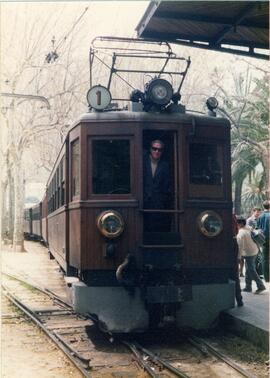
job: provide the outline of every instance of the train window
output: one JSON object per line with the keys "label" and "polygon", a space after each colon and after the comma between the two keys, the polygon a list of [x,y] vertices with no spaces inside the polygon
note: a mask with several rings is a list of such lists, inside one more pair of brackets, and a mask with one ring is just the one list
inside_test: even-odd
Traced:
{"label": "train window", "polygon": [[64,156],[61,161],[61,166],[60,164],[61,170],[60,180],[61,194],[60,192],[61,200],[61,206],[63,206],[65,202],[65,185],[64,168]]}
{"label": "train window", "polygon": [[190,164],[189,171],[190,183],[198,185],[222,185],[221,158],[218,153],[218,148],[216,145],[207,143],[191,143],[189,149],[189,160]]}
{"label": "train window", "polygon": [[24,220],[29,221],[30,219],[30,214],[29,210],[26,210],[24,213]]}
{"label": "train window", "polygon": [[92,145],[93,177],[92,175],[93,191],[94,194],[125,194],[130,193],[130,141],[125,139],[117,140],[119,139],[113,139],[111,140],[93,140]]}
{"label": "train window", "polygon": [[37,208],[33,208],[32,213],[32,219],[35,220],[40,220],[40,207],[35,207]]}
{"label": "train window", "polygon": [[79,189],[80,175],[79,166],[80,168],[79,159],[79,141],[78,139],[72,143],[71,148],[71,160],[72,160],[71,164],[72,164],[71,168],[72,172],[72,197],[80,195],[79,194]]}
{"label": "train window", "polygon": [[50,182],[48,190],[49,203],[49,207],[48,210],[50,214],[52,211],[52,182]]}
{"label": "train window", "polygon": [[55,187],[56,203],[56,210],[59,206],[59,196],[58,187],[59,171],[59,166],[56,170],[55,183]]}
{"label": "train window", "polygon": [[56,210],[55,209],[55,182],[54,177],[53,175],[52,184],[52,211]]}

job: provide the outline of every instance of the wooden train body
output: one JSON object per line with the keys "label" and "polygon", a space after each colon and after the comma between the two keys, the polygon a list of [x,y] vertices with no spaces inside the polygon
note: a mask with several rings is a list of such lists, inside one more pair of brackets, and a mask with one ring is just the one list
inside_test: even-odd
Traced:
{"label": "wooden train body", "polygon": [[[142,331],[150,326],[173,320],[180,327],[206,328],[213,322],[220,311],[234,306],[234,286],[231,280],[234,261],[232,242],[232,213],[230,159],[230,124],[226,119],[183,113],[165,114],[141,112],[122,111],[118,112],[94,112],[85,114],[73,125],[68,133],[47,184],[46,194],[39,208],[39,230],[33,223],[33,232],[39,234],[48,246],[50,251],[67,275],[78,277],[79,281],[72,285],[74,307],[78,312],[95,314],[107,330],[114,332]],[[169,164],[169,175],[172,188],[172,198],[169,208],[161,210],[169,220],[165,229],[148,231],[146,214],[152,211],[144,208],[143,158],[153,140],[162,140],[165,146],[163,157]],[[108,225],[99,225],[99,217],[111,215],[112,227],[118,228],[121,217],[121,233],[115,237],[102,232]],[[152,214],[160,212],[155,209]]]}

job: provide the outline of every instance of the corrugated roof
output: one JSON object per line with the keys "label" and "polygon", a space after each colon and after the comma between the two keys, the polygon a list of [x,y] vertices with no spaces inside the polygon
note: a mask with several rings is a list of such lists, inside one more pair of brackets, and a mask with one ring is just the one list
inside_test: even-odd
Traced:
{"label": "corrugated roof", "polygon": [[269,1],[154,1],[150,3],[136,29],[139,38],[151,38],[189,46],[221,51],[267,59],[269,58],[268,51],[259,51],[256,49],[269,49]]}

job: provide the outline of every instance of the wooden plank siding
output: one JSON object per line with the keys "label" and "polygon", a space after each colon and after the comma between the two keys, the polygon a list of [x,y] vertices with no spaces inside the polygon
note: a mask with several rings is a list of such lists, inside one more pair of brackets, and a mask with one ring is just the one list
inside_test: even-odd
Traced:
{"label": "wooden plank siding", "polygon": [[133,253],[137,250],[138,242],[138,209],[136,208],[119,207],[111,206],[110,209],[114,209],[120,213],[124,219],[125,227],[123,234],[114,241],[116,248],[115,258],[109,259],[104,258],[104,249],[106,246],[106,242],[103,236],[99,232],[96,225],[96,218],[105,208],[82,208],[82,245],[81,247],[83,252],[81,258],[81,265],[86,269],[115,269],[115,267],[122,263],[128,253]]}
{"label": "wooden plank siding", "polygon": [[[210,203],[200,210],[198,207],[192,208],[187,207],[183,216],[183,223],[184,223],[182,235],[183,235],[184,248],[183,261],[185,267],[190,268],[214,268],[212,267],[221,268],[230,268],[232,259],[233,248],[232,247],[232,229],[229,227],[231,223],[231,209],[221,209],[219,205],[218,209],[213,208],[213,204]],[[208,238],[201,233],[198,228],[197,219],[199,215],[205,208],[214,210],[220,215],[223,220],[225,227],[221,233],[221,234],[213,238]]]}
{"label": "wooden plank siding", "polygon": [[50,245],[50,251],[54,256],[61,266],[66,270],[66,212],[64,207],[61,207],[53,213],[48,215],[48,237]]}
{"label": "wooden plank siding", "polygon": [[32,223],[32,233],[37,236],[41,236],[41,221],[39,220],[33,220]]}

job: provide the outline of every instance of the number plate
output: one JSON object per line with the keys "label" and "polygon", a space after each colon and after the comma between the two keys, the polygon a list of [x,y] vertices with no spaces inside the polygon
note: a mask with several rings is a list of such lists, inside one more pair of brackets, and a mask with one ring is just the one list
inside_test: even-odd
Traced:
{"label": "number plate", "polygon": [[94,86],[88,91],[87,96],[88,105],[97,110],[102,110],[104,109],[110,104],[111,100],[111,95],[109,90],[105,87],[100,85],[95,85],[97,86]]}

